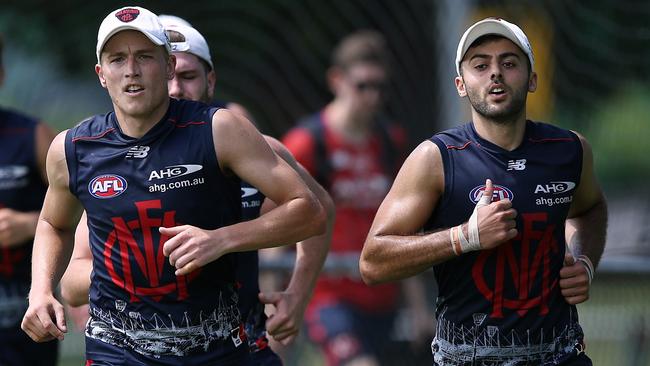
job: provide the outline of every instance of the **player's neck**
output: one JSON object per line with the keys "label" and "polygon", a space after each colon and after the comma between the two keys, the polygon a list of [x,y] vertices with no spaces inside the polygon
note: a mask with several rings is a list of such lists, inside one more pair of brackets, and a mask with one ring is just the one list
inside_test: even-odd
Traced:
{"label": "player's neck", "polygon": [[482,138],[508,151],[512,151],[521,145],[525,134],[526,124],[525,114],[511,121],[503,122],[497,122],[481,116],[474,112],[473,115],[473,122],[475,130]]}
{"label": "player's neck", "polygon": [[372,133],[373,124],[371,119],[366,120],[354,115],[346,105],[340,101],[335,100],[326,106],[325,110],[325,114],[328,122],[328,126],[338,134],[343,136],[347,141],[358,142],[365,141]]}
{"label": "player's neck", "polygon": [[119,108],[114,105],[114,109],[119,126],[123,134],[133,138],[140,138],[143,136],[163,118],[166,113],[169,106],[169,98],[165,98],[163,102],[159,106],[155,107],[153,111],[149,113],[141,115],[136,115],[130,114]]}

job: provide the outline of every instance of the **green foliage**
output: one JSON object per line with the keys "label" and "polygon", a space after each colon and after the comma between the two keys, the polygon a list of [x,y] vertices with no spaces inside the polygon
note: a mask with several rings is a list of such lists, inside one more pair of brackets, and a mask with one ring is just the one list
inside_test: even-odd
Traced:
{"label": "green foliage", "polygon": [[[583,126],[577,128],[591,143],[594,154],[596,173],[605,186],[616,189],[640,188],[650,182],[650,150],[649,146],[650,130],[649,117],[650,119],[650,90],[647,86],[627,85],[617,92],[612,94],[611,98],[593,108],[587,121],[583,121]],[[576,126],[578,121],[574,121],[570,126]]]}

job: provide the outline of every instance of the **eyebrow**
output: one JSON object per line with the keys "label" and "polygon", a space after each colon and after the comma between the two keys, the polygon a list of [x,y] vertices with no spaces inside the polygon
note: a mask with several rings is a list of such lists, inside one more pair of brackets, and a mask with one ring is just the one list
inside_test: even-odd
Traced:
{"label": "eyebrow", "polygon": [[[502,53],[497,56],[498,59],[503,59],[509,57],[515,57],[520,60],[520,56],[517,53],[513,52],[504,52],[506,53]],[[492,55],[484,54],[474,54],[468,61],[472,62],[471,61],[476,58],[487,59],[492,57]]]}
{"label": "eyebrow", "polygon": [[[107,55],[112,56],[123,56],[128,54],[131,52],[121,50],[117,51],[104,50],[106,51],[104,51]],[[156,51],[156,49],[154,48],[148,48],[138,49],[133,52],[132,53],[136,55],[147,53],[152,53]]]}

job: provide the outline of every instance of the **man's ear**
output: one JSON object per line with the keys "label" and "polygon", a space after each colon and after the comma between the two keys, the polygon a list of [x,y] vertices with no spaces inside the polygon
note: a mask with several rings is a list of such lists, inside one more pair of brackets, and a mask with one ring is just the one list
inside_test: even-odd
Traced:
{"label": "man's ear", "polygon": [[103,88],[106,88],[106,80],[103,74],[102,68],[100,64],[96,64],[95,67],[95,71],[98,77],[100,84]]}
{"label": "man's ear", "polygon": [[537,87],[537,74],[534,72],[532,72],[530,77],[529,80],[528,91],[531,92],[531,93],[536,91]]}
{"label": "man's ear", "polygon": [[465,87],[463,78],[461,76],[457,76],[454,81],[455,81],[456,88],[459,96],[462,97],[466,97],[467,95],[467,93]]}
{"label": "man's ear", "polygon": [[343,70],[339,67],[333,66],[328,69],[326,74],[327,82],[330,91],[333,95],[337,95],[337,91],[340,87],[341,82],[343,78]]}
{"label": "man's ear", "polygon": [[171,54],[170,54],[167,60],[167,76],[168,80],[173,80],[175,75],[175,71],[176,59],[175,55]]}
{"label": "man's ear", "polygon": [[210,70],[207,74],[207,78],[208,96],[211,101],[212,97],[213,99],[216,82],[216,74],[214,70]]}

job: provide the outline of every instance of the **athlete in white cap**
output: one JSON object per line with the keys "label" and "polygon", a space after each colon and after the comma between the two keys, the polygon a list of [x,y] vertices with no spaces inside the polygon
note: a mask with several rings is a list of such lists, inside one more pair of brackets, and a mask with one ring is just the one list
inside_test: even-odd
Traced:
{"label": "athlete in white cap", "polygon": [[[237,252],[293,243],[324,232],[325,213],[318,201],[293,169],[275,154],[249,121],[225,109],[217,109],[198,102],[169,98],[167,84],[174,76],[175,61],[168,38],[156,15],[141,7],[125,7],[112,12],[103,20],[98,33],[96,70],[101,85],[107,89],[113,104],[113,112],[92,117],[56,137],[48,153],[47,168],[50,183],[36,231],[28,309],[23,319],[22,328],[33,340],[41,342],[56,338],[63,339],[66,328],[63,308],[53,293],[69,261],[76,218],[82,207],[86,212],[93,263],[90,292],[90,320],[86,329],[86,363],[96,365],[125,365],[148,364],[171,365],[240,365],[250,358],[238,310],[235,272]],[[240,178],[247,180],[278,205],[253,221],[241,222]]]}
{"label": "athlete in white cap", "polygon": [[437,329],[432,348],[435,365],[592,365],[586,353],[575,304],[587,300],[592,277],[604,248],[607,219],[606,202],[594,175],[591,148],[585,139],[577,133],[525,118],[527,93],[535,91],[538,82],[531,45],[524,32],[516,25],[499,18],[488,18],[475,23],[465,33],[458,44],[455,85],[460,97],[467,97],[472,107],[472,121],[436,134],[419,145],[404,164],[390,192],[380,207],[365,244],[360,263],[362,277],[369,283],[380,283],[409,277],[432,267],[438,284]]}

